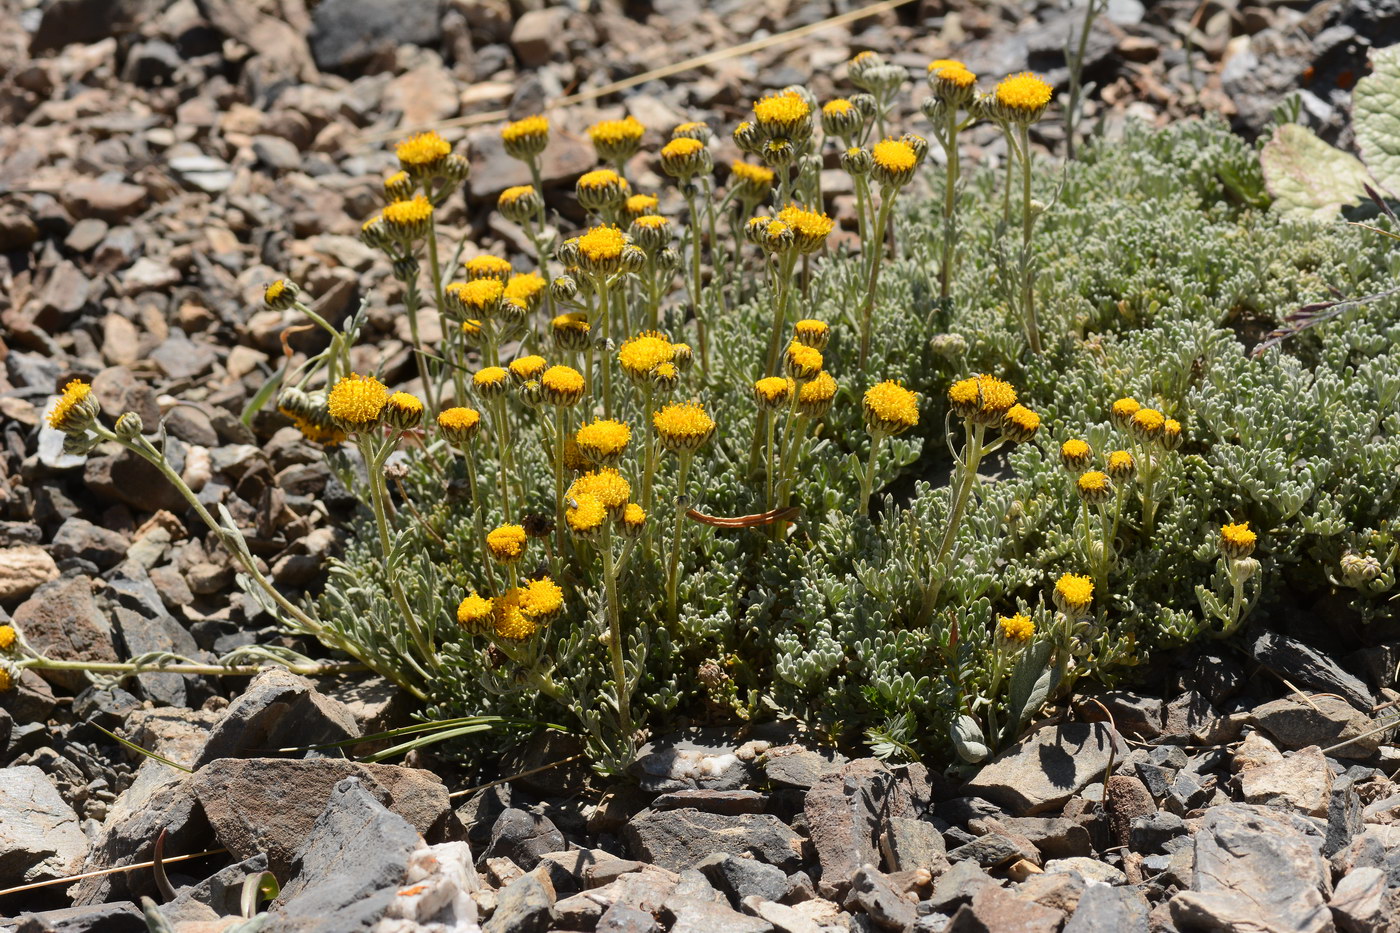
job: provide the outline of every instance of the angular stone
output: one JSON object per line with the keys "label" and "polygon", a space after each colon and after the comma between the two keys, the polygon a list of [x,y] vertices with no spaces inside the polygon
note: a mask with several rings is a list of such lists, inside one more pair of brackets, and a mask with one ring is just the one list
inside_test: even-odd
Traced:
{"label": "angular stone", "polygon": [[946,843],[941,832],[930,822],[905,817],[892,817],[880,837],[880,847],[886,869],[891,872],[921,869],[929,871],[935,879],[948,869],[950,863],[947,857]]}
{"label": "angular stone", "polygon": [[1151,795],[1142,781],[1131,775],[1115,774],[1109,778],[1105,786],[1105,808],[1108,819],[1109,835],[1116,847],[1130,845],[1132,826],[1135,820],[1150,815],[1157,810]]}
{"label": "angular stone", "polygon": [[110,223],[118,223],[138,213],[147,197],[146,189],[140,185],[92,180],[81,180],[63,185],[60,195],[64,205],[75,218],[95,217]]}
{"label": "angular stone", "polygon": [[367,929],[392,905],[407,874],[410,857],[420,844],[417,831],[408,821],[384,808],[369,789],[353,778],[335,783],[323,809],[310,825],[302,827],[295,861],[288,869],[288,878],[268,915],[267,928],[321,933]]}
{"label": "angular stone", "polygon": [[659,810],[683,808],[687,807],[720,814],[762,813],[768,802],[768,796],[757,791],[747,790],[722,791],[706,789],[678,791],[658,796],[651,804],[653,808]]}
{"label": "angular stone", "polygon": [[[320,694],[309,680],[281,669],[271,669],[255,677],[243,694],[228,706],[223,717],[215,727],[201,755],[192,765],[196,770],[217,759],[237,757],[250,751],[326,744],[360,737],[359,729],[344,706]],[[339,754],[338,750],[330,749],[323,752],[312,750],[308,755]]]}
{"label": "angular stone", "polygon": [[690,789],[739,790],[748,777],[748,767],[737,757],[736,750],[727,740],[733,736],[725,730],[692,730],[688,732],[662,737],[640,748],[627,771],[638,779],[643,790],[655,793],[663,793]]}
{"label": "angular stone", "polygon": [[307,835],[341,782],[353,777],[422,835],[432,837],[451,811],[446,789],[432,772],[381,764],[362,764],[343,759],[222,759],[209,763],[188,780],[219,840],[236,858],[246,858],[260,851],[268,855],[270,869],[278,878],[287,877]]}
{"label": "angular stone", "polygon": [[1386,873],[1375,867],[1364,867],[1351,870],[1336,886],[1329,907],[1339,927],[1346,933],[1371,933],[1384,928],[1388,914],[1386,901],[1387,887]]}
{"label": "angular stone", "polygon": [[1015,816],[1031,815],[1060,805],[1091,782],[1102,777],[1112,755],[1112,741],[1108,726],[1102,723],[1070,723],[1042,728],[992,759],[963,790],[996,803]]}
{"label": "angular stone", "polygon": [[129,900],[110,903],[56,909],[20,915],[21,925],[12,928],[17,933],[49,933],[54,930],[63,933],[147,933],[149,928],[143,915],[136,905]]}
{"label": "angular stone", "polygon": [[756,857],[789,873],[797,870],[802,863],[803,839],[780,819],[770,814],[721,815],[690,809],[666,811],[644,811],[627,823],[622,832],[623,840],[634,857],[673,871],[679,871],[694,866],[707,856],[719,852]]}
{"label": "angular stone", "polygon": [[1063,929],[1062,933],[1148,933],[1149,927],[1148,920],[1149,908],[1142,896],[1132,889],[1102,885],[1090,885],[1084,891],[1076,908]]}
{"label": "angular stone", "polygon": [[1354,707],[1368,710],[1375,702],[1368,687],[1358,678],[1346,671],[1316,648],[1282,634],[1265,630],[1260,633],[1250,647],[1251,655],[1262,665],[1287,678],[1290,682],[1313,688],[1320,692],[1338,694]]}
{"label": "angular stone", "polygon": [[441,38],[441,14],[437,0],[326,0],[315,7],[309,43],[317,65],[322,69],[339,70],[352,68],[381,53],[392,53],[399,44],[435,45]]}
{"label": "angular stone", "polygon": [[508,857],[522,869],[528,871],[536,866],[545,853],[561,850],[565,845],[565,838],[556,826],[546,817],[515,808],[507,808],[498,816],[493,827],[490,841],[482,858]]}
{"label": "angular stone", "polygon": [[881,855],[879,845],[884,821],[892,817],[913,815],[907,791],[884,764],[874,759],[858,759],[843,766],[838,773],[825,775],[807,792],[804,810],[813,844],[821,867],[819,892],[834,899],[842,897],[851,878],[864,865],[880,865]]}
{"label": "angular stone", "polygon": [[773,926],[765,920],[737,913],[724,903],[701,898],[673,896],[666,901],[663,914],[670,920],[670,933],[712,933],[723,930],[727,933],[773,933]]}
{"label": "angular stone", "polygon": [[492,916],[482,928],[483,933],[543,933],[551,928],[554,917],[552,892],[533,875],[525,875],[507,885],[499,893],[497,907]]}
{"label": "angular stone", "polygon": [[742,901],[751,895],[758,896],[767,901],[777,901],[783,897],[789,886],[787,874],[775,866],[754,860],[721,853],[717,853],[699,862],[697,868],[708,880],[713,887],[727,896],[731,905],[737,909]]}
{"label": "angular stone", "polygon": [[61,877],[71,872],[84,858],[88,850],[88,842],[79,825],[79,818],[39,767],[27,766],[9,766],[0,771],[0,876],[16,884],[25,884]]}
{"label": "angular stone", "polygon": [[[93,593],[92,581],[82,575],[58,579],[42,585],[14,612],[13,621],[36,650],[54,659],[115,662],[120,660],[114,647],[112,627],[99,608]],[[75,692],[87,683],[80,672],[41,671],[45,679]]]}
{"label": "angular stone", "polygon": [[1311,745],[1328,748],[1355,739],[1343,748],[1336,750],[1340,757],[1364,759],[1375,753],[1384,739],[1385,733],[1371,734],[1378,726],[1371,718],[1337,697],[1319,694],[1306,703],[1296,697],[1290,696],[1256,707],[1250,715],[1254,722],[1273,737],[1282,748],[1295,750]]}
{"label": "angular stone", "polygon": [[903,931],[911,928],[917,916],[915,907],[887,877],[872,867],[866,866],[857,871],[851,878],[844,905],[848,911],[861,910],[879,928],[896,931]]}
{"label": "angular stone", "polygon": [[0,548],[0,604],[10,604],[29,595],[39,586],[58,577],[59,571],[53,558],[45,549],[35,544]]}
{"label": "angular stone", "polygon": [[1006,829],[1029,840],[1045,859],[1087,856],[1092,853],[1092,841],[1088,829],[1083,823],[1068,818],[1010,817],[1000,821]]}
{"label": "angular stone", "polygon": [[1246,802],[1275,805],[1281,801],[1302,812],[1314,815],[1326,815],[1332,787],[1332,774],[1325,757],[1315,745],[1281,756],[1279,761],[1243,770],[1238,777],[1242,794]]}
{"label": "angular stone", "polygon": [[116,565],[125,555],[129,543],[123,534],[96,525],[78,516],[74,516],[65,520],[56,533],[51,544],[51,549],[56,560],[76,558],[92,562],[104,570]]}
{"label": "angular stone", "polygon": [[788,745],[768,749],[761,760],[760,765],[766,777],[775,784],[809,790],[826,774],[838,772],[847,762],[846,757],[833,749],[813,750],[797,745]]}
{"label": "angular stone", "polygon": [[1064,920],[1063,912],[1037,904],[998,887],[984,887],[975,894],[970,903],[962,906],[944,929],[946,933],[1000,933],[1013,930],[1019,933],[1057,933]]}
{"label": "angular stone", "polygon": [[511,34],[511,44],[523,65],[533,68],[547,64],[557,51],[562,54],[566,48],[564,41],[565,32],[564,28],[569,16],[569,10],[562,8],[530,10],[517,20]]}
{"label": "angular stone", "polygon": [[933,890],[926,902],[933,910],[949,913],[970,902],[976,893],[985,887],[999,887],[1000,883],[987,874],[975,861],[964,861],[955,864],[935,881]]}
{"label": "angular stone", "polygon": [[599,919],[594,933],[660,933],[660,929],[654,917],[648,912],[621,904],[614,904]]}

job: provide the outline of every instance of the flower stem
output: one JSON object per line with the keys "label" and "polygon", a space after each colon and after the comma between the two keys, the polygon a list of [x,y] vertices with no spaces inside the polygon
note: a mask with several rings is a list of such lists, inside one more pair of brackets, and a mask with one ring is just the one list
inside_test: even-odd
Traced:
{"label": "flower stem", "polygon": [[896,189],[889,187],[882,189],[880,206],[878,212],[872,241],[869,245],[870,249],[866,299],[862,307],[860,318],[860,347],[858,359],[858,369],[864,372],[869,354],[871,322],[876,295],[879,273],[882,266],[883,241],[890,210],[895,199]]}
{"label": "flower stem", "polygon": [[691,235],[691,297],[696,323],[700,352],[702,372],[708,377],[709,370],[707,333],[703,314],[701,288],[702,281],[701,260],[702,236],[702,221],[696,209],[694,182],[688,181],[682,187],[686,201]]}
{"label": "flower stem", "polygon": [[1023,234],[1022,253],[1023,278],[1022,303],[1028,344],[1032,353],[1038,354],[1042,352],[1040,332],[1035,304],[1034,284],[1035,278],[1030,249],[1035,219],[1032,203],[1031,175],[1032,169],[1028,124],[1021,123],[1019,127],[1019,144],[1022,173],[1023,213],[1022,230]]}
{"label": "flower stem", "polygon": [[683,521],[685,512],[684,503],[689,470],[694,455],[693,451],[683,450],[679,452],[679,466],[672,546],[668,567],[666,591],[667,595],[668,617],[673,625],[678,621],[677,591],[679,556],[684,527]]}
{"label": "flower stem", "polygon": [[630,749],[633,733],[630,705],[630,691],[628,687],[623,649],[617,582],[617,567],[614,559],[611,528],[605,525],[602,542],[605,588],[608,615],[610,656],[613,670],[616,700],[620,724],[624,740]]}
{"label": "flower stem", "polygon": [[959,477],[955,487],[948,520],[940,546],[932,565],[930,580],[925,589],[920,619],[925,620],[934,608],[945,578],[940,572],[946,558],[955,557],[955,539],[971,492],[976,482],[977,468],[984,453],[983,443],[986,427],[966,421],[965,426],[966,434]]}
{"label": "flower stem", "polygon": [[874,473],[879,449],[885,437],[882,432],[874,432],[871,437],[871,446],[870,455],[862,478],[861,489],[861,503],[858,515],[868,515],[870,497],[872,493]]}

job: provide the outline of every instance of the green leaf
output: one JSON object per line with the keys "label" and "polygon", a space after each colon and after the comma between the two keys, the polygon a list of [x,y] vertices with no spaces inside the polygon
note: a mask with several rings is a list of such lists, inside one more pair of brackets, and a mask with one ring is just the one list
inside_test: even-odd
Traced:
{"label": "green leaf", "polygon": [[1023,649],[1016,660],[1011,675],[1008,692],[1008,716],[1004,739],[1009,741],[1017,735],[1032,715],[1045,703],[1057,680],[1054,670],[1049,665],[1051,642],[1047,639],[1042,639]]}
{"label": "green leaf", "polygon": [[1336,218],[1343,206],[1358,206],[1364,196],[1364,186],[1371,180],[1365,167],[1357,158],[1326,143],[1304,126],[1290,123],[1278,127],[1259,155],[1267,188],[1274,199],[1273,209],[1292,219],[1326,221]]}
{"label": "green leaf", "polygon": [[975,764],[987,759],[991,753],[980,725],[974,718],[966,715],[960,715],[950,731],[958,755],[966,761]]}
{"label": "green leaf", "polygon": [[1370,57],[1373,72],[1358,81],[1353,92],[1353,120],[1358,147],[1373,177],[1393,195],[1400,194],[1400,45],[1393,45],[1383,49],[1372,49]]}

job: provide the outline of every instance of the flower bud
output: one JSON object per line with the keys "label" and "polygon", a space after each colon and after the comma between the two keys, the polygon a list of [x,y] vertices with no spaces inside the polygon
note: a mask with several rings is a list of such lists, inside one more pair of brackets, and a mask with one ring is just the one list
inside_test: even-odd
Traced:
{"label": "flower bud", "polygon": [[139,414],[134,411],[127,411],[118,417],[114,426],[115,434],[122,440],[128,442],[136,440],[143,432],[143,422]]}
{"label": "flower bud", "polygon": [[1344,583],[1348,586],[1359,589],[1372,582],[1380,576],[1383,568],[1379,560],[1372,556],[1368,555],[1363,556],[1354,552],[1347,552],[1341,558],[1340,563]]}

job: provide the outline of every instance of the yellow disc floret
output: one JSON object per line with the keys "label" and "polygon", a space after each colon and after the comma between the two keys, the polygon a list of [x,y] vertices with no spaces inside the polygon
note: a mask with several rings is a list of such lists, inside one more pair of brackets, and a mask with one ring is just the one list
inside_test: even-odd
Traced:
{"label": "yellow disc floret", "polygon": [[670,450],[696,450],[714,434],[716,424],[699,402],[686,402],[667,405],[653,415],[653,425],[663,446]]}
{"label": "yellow disc floret", "polygon": [[486,534],[486,545],[494,559],[503,563],[513,563],[518,561],[523,555],[527,537],[523,526],[508,524],[499,527]]}
{"label": "yellow disc floret", "polygon": [[396,155],[403,169],[410,172],[440,165],[451,153],[452,145],[435,132],[430,131],[413,136],[399,143],[396,147]]}
{"label": "yellow disc floret", "polygon": [[562,588],[547,576],[529,581],[523,588],[519,602],[520,611],[529,618],[539,624],[545,624],[559,615],[564,605]]}
{"label": "yellow disc floret", "polygon": [[645,378],[661,363],[670,362],[674,355],[673,345],[665,335],[655,331],[645,331],[624,342],[617,352],[617,358],[625,373],[630,377],[637,380]]}
{"label": "yellow disc floret", "polygon": [[1035,630],[1034,622],[1024,614],[1018,613],[1011,616],[1002,616],[998,618],[998,627],[1001,635],[1006,641],[1016,643],[1026,643],[1034,636]]}
{"label": "yellow disc floret", "polygon": [[457,609],[456,616],[458,623],[468,631],[474,634],[482,634],[489,630],[493,617],[493,601],[489,598],[484,598],[474,591],[462,600]]}
{"label": "yellow disc floret", "polygon": [[873,433],[885,435],[897,435],[916,425],[919,419],[917,395],[895,381],[888,380],[871,387],[864,393],[863,406],[867,428]]}
{"label": "yellow disc floret", "polygon": [[371,426],[377,422],[389,398],[387,387],[372,376],[363,376],[353,373],[340,379],[328,395],[327,409],[331,418],[352,429]]}
{"label": "yellow disc floret", "polygon": [[1094,586],[1089,576],[1066,573],[1059,577],[1055,585],[1054,597],[1057,606],[1067,613],[1073,615],[1080,615],[1088,609],[1092,602]]}
{"label": "yellow disc floret", "polygon": [[493,601],[494,630],[497,637],[512,641],[522,641],[534,635],[538,629],[538,624],[521,610],[521,606],[524,590],[518,586],[508,590]]}
{"label": "yellow disc floret", "polygon": [[579,428],[574,437],[583,455],[595,462],[607,464],[616,462],[621,456],[630,440],[631,429],[627,424],[613,419],[598,419]]}
{"label": "yellow disc floret", "polygon": [[1029,121],[1038,118],[1050,101],[1052,94],[1052,87],[1038,76],[1028,71],[1002,79],[996,86],[994,93],[995,103],[1003,114],[1013,119]]}
{"label": "yellow disc floret", "polygon": [[596,496],[589,494],[582,494],[569,500],[565,513],[565,520],[571,531],[575,534],[586,536],[600,530],[607,517],[607,510]]}
{"label": "yellow disc floret", "polygon": [[1241,559],[1249,556],[1255,548],[1257,536],[1249,527],[1248,521],[1240,523],[1226,524],[1221,528],[1219,546],[1222,554],[1231,559]]}
{"label": "yellow disc floret", "polygon": [[75,433],[86,429],[95,419],[98,407],[95,400],[91,395],[91,386],[83,381],[75,379],[66,384],[62,394],[50,413],[48,421],[50,427],[66,433]]}

